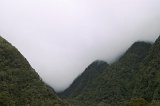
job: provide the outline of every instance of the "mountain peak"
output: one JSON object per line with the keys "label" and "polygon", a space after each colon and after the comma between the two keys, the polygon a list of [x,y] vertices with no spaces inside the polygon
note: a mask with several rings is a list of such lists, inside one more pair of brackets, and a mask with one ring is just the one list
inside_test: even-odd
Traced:
{"label": "mountain peak", "polygon": [[105,61],[99,60],[95,60],[97,61],[92,62],[85,70],[82,74],[78,76],[70,86],[71,87],[67,88],[64,92],[59,93],[60,96],[65,97],[72,97],[76,96],[80,93],[83,93],[81,94],[85,93],[85,89],[89,87],[93,86],[94,82],[95,79],[101,75],[99,74],[101,74],[106,70],[104,70],[108,65]]}
{"label": "mountain peak", "polygon": [[142,41],[138,41],[132,44],[132,45],[128,50],[128,51],[133,52],[135,52],[139,49],[151,47],[153,45],[151,43]]}
{"label": "mountain peak", "polygon": [[103,66],[104,65],[108,65],[108,63],[102,60],[96,60],[90,64],[87,68],[87,69],[91,68],[95,67],[94,68]]}
{"label": "mountain peak", "polygon": [[[134,43],[131,45],[131,46],[119,60],[120,61],[128,61],[128,60],[132,62],[136,62],[144,58],[144,56],[145,58],[148,53],[152,45],[152,44],[148,42],[138,41]],[[136,57],[137,59],[137,61],[133,61],[135,60]]]}

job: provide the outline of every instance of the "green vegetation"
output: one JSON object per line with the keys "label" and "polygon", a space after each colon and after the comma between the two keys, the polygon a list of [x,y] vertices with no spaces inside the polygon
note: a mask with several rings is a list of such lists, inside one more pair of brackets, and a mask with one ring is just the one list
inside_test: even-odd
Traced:
{"label": "green vegetation", "polygon": [[[107,63],[102,65],[100,64],[94,64],[99,62],[95,62],[88,67],[73,83],[68,89],[63,92],[59,93],[59,97],[60,96],[65,99],[70,101],[70,103],[78,104],[74,106],[78,106],[79,103],[83,104],[80,106],[136,106],[160,106],[160,101],[159,103],[160,97],[160,36],[153,45],[149,43],[143,42],[137,42],[132,45],[126,52],[124,55],[119,58],[116,62],[109,65]],[[104,64],[105,62],[100,61]]]}
{"label": "green vegetation", "polygon": [[[44,83],[39,76],[17,49],[14,47],[4,39],[0,37],[0,106],[160,106],[160,36],[153,45],[149,43],[143,42],[137,42],[132,45],[115,63],[110,64],[110,65],[103,61],[98,60],[89,65],[83,73],[77,78],[75,80],[70,87],[63,92],[57,94],[65,100],[63,101],[57,96],[53,89]],[[71,105],[67,104],[71,103]]]}
{"label": "green vegetation", "polygon": [[[63,96],[63,95],[69,97],[75,97],[83,99],[83,97],[80,97],[79,94],[80,92],[91,93],[89,92],[93,90],[85,91],[89,89],[85,89],[89,87],[92,89],[96,89],[94,88],[96,85],[96,83],[92,82],[96,77],[96,76],[101,74],[108,65],[107,63],[103,61],[98,60],[92,63],[92,64],[88,66],[82,75],[78,77],[75,81],[74,83],[73,81],[72,87],[68,88],[67,91],[66,91],[61,95],[60,93],[59,95]],[[94,97],[93,95],[93,91],[90,96],[93,97]]]}
{"label": "green vegetation", "polygon": [[65,106],[65,104],[56,96],[55,92],[44,83],[35,71],[29,64],[26,59],[22,56],[19,51],[4,39],[0,37],[0,106]]}

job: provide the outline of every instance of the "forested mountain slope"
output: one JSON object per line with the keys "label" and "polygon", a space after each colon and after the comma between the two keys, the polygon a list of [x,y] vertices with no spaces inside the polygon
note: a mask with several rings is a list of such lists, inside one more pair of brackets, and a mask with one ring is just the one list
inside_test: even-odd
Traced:
{"label": "forested mountain slope", "polygon": [[19,51],[8,42],[4,39],[1,36],[0,38],[0,106],[65,106],[65,105],[56,95],[54,91],[54,90],[49,87],[43,82],[39,76],[35,71],[30,65],[27,60],[23,57]]}
{"label": "forested mountain slope", "polygon": [[[100,106],[104,106],[109,104],[115,106],[119,106],[123,105],[128,106],[149,106],[151,105],[156,106],[160,106],[159,102],[154,102],[160,100],[160,87],[159,83],[160,79],[160,36],[153,45],[149,43],[143,42],[136,42],[121,56],[119,60],[109,65],[107,63],[104,69],[96,69],[97,71],[100,70],[101,73],[95,75],[93,79],[90,80],[90,77],[85,77],[85,81],[79,82],[79,80],[84,80],[84,76],[86,76],[86,70],[80,75],[68,89],[61,93],[59,94],[64,98],[73,101],[77,101],[77,103],[81,103],[81,105],[88,106],[92,106],[96,105]],[[71,89],[84,89],[79,91],[73,90],[69,90]],[[84,84],[83,88],[79,85],[83,85]],[[86,84],[87,80],[88,81],[90,82]],[[91,74],[90,74],[91,76],[95,74]],[[151,103],[152,101],[152,104],[148,104]],[[70,91],[69,93],[67,92]]]}
{"label": "forested mountain slope", "polygon": [[[97,77],[98,76],[101,74],[108,65],[106,62],[100,60],[96,60],[85,69],[84,73],[83,73],[78,77],[77,78],[72,84],[69,88],[62,93],[59,94],[59,95],[70,98],[79,96],[79,94],[83,93],[81,92],[86,93],[88,93],[92,90],[88,91],[85,90],[88,90],[88,87],[93,90],[96,85],[96,83],[94,81]],[[93,94],[91,96],[95,97],[93,95]]]}
{"label": "forested mountain slope", "polygon": [[148,56],[145,59],[136,75],[137,75],[137,78],[136,81],[137,79],[136,83],[137,82],[133,92],[134,96],[141,97],[147,100],[148,101],[156,100],[160,100],[160,37],[159,37],[154,44],[151,49]]}
{"label": "forested mountain slope", "polygon": [[[100,60],[95,61],[87,67],[83,73],[75,79],[69,88],[59,94],[62,98],[67,100],[73,104],[73,106],[160,106],[160,36],[153,44],[142,42],[136,42],[115,62],[109,65],[107,62]],[[28,62],[17,49],[4,39],[0,36],[0,106],[67,106],[68,104],[63,102],[56,95],[53,89],[44,83],[35,71]]]}

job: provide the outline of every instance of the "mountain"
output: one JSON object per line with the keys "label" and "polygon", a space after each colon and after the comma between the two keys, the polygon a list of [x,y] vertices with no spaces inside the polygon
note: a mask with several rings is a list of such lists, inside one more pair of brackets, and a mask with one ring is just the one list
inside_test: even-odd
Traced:
{"label": "mountain", "polygon": [[145,59],[143,63],[140,68],[139,72],[137,74],[138,78],[137,76],[137,83],[135,87],[134,96],[142,97],[143,98],[147,100],[148,101],[156,100],[160,100],[160,37],[159,37],[154,44],[151,49],[148,56]]}
{"label": "mountain", "polygon": [[[79,94],[83,92],[83,93],[88,92],[89,94],[89,91],[86,91],[89,86],[91,88],[89,89],[94,89],[94,85],[95,87],[96,85],[97,84],[92,81],[95,80],[97,77],[98,76],[101,74],[108,65],[105,61],[97,60],[95,61],[87,67],[83,73],[79,76],[74,81],[70,87],[62,93],[58,94],[64,97],[75,97],[79,95]],[[93,96],[92,94],[91,96]]]}
{"label": "mountain", "polygon": [[133,44],[119,60],[114,63],[110,65],[102,75],[103,76],[99,76],[99,80],[95,81],[97,82],[101,80],[103,77],[103,79],[99,84],[98,88],[96,89],[101,89],[101,92],[97,92],[97,99],[93,101],[95,101],[99,102],[100,101],[114,105],[116,105],[123,101],[124,100],[130,100],[132,97],[132,93],[135,83],[134,79],[137,71],[144,58],[148,55],[151,44],[149,43],[141,42],[137,42]]}
{"label": "mountain", "polygon": [[[77,106],[80,104],[82,104],[78,106],[106,106],[110,105],[115,106],[160,106],[160,101],[159,103],[160,97],[160,36],[153,45],[149,43],[138,41],[140,42],[135,42],[117,61],[109,65],[107,64],[102,68],[96,68],[96,71],[90,71],[93,73],[88,73],[88,67],[73,83],[69,88],[59,94],[61,97],[69,101],[73,104]],[[90,69],[94,69],[95,65],[89,65]],[[100,72],[98,75],[96,72]]]}
{"label": "mountain", "polygon": [[30,65],[28,62],[16,48],[11,45],[11,44],[1,37],[0,38],[0,106],[64,106],[68,104],[64,104],[56,95],[53,89],[52,89],[42,81],[38,74],[35,71]]}
{"label": "mountain", "polygon": [[7,41],[0,36],[0,106],[69,106],[68,103],[61,100],[63,99],[67,101],[72,104],[71,106],[160,106],[160,37],[156,40],[154,44],[149,43],[140,41],[135,43],[115,62],[111,64],[101,60],[97,60],[92,63],[85,69],[83,73],[76,78],[70,86],[64,91],[58,94],[62,99],[60,99],[52,88],[43,82],[42,80],[26,59],[23,56],[20,52]]}

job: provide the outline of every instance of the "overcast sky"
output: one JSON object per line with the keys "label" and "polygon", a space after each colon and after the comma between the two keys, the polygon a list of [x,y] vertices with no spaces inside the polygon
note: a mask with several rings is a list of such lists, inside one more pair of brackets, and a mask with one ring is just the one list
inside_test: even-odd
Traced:
{"label": "overcast sky", "polygon": [[118,56],[125,52],[130,45],[134,42],[139,40],[150,41],[154,42],[160,33],[160,0],[0,0],[0,35],[5,38],[15,46],[19,49],[19,50],[27,59],[36,70],[45,82],[51,85],[56,91],[60,91],[65,89],[89,64],[95,60],[100,59],[104,60],[110,63],[114,61]]}

